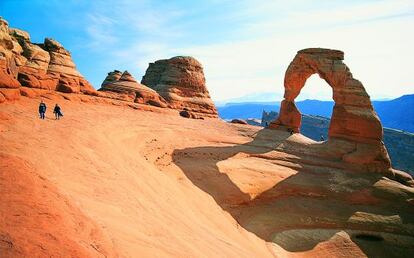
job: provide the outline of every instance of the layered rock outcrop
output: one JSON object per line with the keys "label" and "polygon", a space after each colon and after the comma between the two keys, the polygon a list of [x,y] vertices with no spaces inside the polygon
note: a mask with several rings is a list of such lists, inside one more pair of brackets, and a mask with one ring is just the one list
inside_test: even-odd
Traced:
{"label": "layered rock outcrop", "polygon": [[294,101],[304,86],[306,81],[311,75],[316,73],[332,87],[335,104],[331,121],[328,135],[330,143],[337,140],[348,143],[340,146],[349,145],[346,151],[340,155],[345,162],[363,165],[365,169],[376,171],[387,171],[391,166],[387,151],[384,146],[383,141],[383,131],[381,123],[371,104],[370,98],[361,82],[354,78],[348,67],[343,63],[344,55],[343,51],[318,48],[310,48],[308,49],[300,50],[290,64],[285,74],[284,86],[285,88],[284,100],[282,101],[278,119],[270,124],[268,128],[290,129],[298,133],[301,123],[301,114],[297,108]]}
{"label": "layered rock outcrop", "polygon": [[21,86],[50,90],[54,90],[67,93],[93,92],[94,90],[88,81],[83,78],[76,68],[69,51],[64,48],[60,43],[52,39],[46,38],[42,44],[36,44],[31,42],[29,33],[18,29],[9,28],[6,20],[0,19],[0,35],[1,47],[0,51],[2,60],[0,61],[1,71],[1,88],[18,88]]}
{"label": "layered rock outcrop", "polygon": [[109,72],[103,83],[102,83],[100,91],[104,91],[115,92],[123,94],[126,94],[132,98],[135,103],[148,104],[161,107],[166,107],[167,105],[166,101],[154,90],[148,87],[137,82],[135,78],[127,71],[121,72],[117,70],[112,71],[114,72]]}
{"label": "layered rock outcrop", "polygon": [[217,112],[206,88],[202,65],[192,57],[177,57],[166,60],[160,60],[150,65],[143,79],[150,87],[140,84],[126,71],[122,73],[116,70],[108,74],[99,92],[95,90],[92,86],[78,71],[69,51],[54,39],[46,38],[43,43],[32,43],[29,33],[19,29],[9,28],[8,22],[0,17],[0,102],[16,100],[21,96],[34,97],[53,91],[65,93],[79,93],[109,99],[108,102],[121,101],[152,105],[159,107],[168,107],[188,114],[189,118],[217,117]]}
{"label": "layered rock outcrop", "polygon": [[178,56],[169,59],[159,60],[153,63],[150,63],[142,79],[141,83],[157,91],[168,103],[169,107],[180,110],[185,110],[192,113],[197,116],[217,117],[217,111],[214,104],[211,99],[208,91],[206,87],[205,79],[202,65],[195,59],[191,57]]}
{"label": "layered rock outcrop", "polygon": [[21,85],[17,80],[18,69],[17,68],[16,61],[20,61],[14,58],[15,54],[21,54],[22,50],[19,45],[14,42],[9,34],[8,25],[7,21],[0,18],[0,87],[5,88],[17,88]]}

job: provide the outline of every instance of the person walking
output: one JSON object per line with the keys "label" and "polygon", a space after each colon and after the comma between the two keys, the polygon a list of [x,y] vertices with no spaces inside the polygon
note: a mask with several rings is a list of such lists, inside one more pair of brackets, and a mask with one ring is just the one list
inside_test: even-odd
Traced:
{"label": "person walking", "polygon": [[42,99],[39,105],[39,111],[40,119],[45,119],[45,115],[47,107],[45,103],[43,101]]}
{"label": "person walking", "polygon": [[55,119],[58,120],[59,120],[62,115],[63,117],[63,114],[62,114],[60,106],[57,104],[56,104],[54,108]]}

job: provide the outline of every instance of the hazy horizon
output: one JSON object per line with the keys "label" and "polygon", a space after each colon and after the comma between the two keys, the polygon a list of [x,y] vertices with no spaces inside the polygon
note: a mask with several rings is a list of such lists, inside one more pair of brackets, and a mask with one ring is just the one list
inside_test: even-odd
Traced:
{"label": "hazy horizon", "polygon": [[[414,26],[414,2],[405,0],[397,1],[311,1],[298,0],[287,3],[283,1],[237,1],[176,1],[166,3],[162,1],[101,1],[85,2],[76,0],[64,1],[25,1],[3,0],[0,4],[0,15],[8,21],[10,26],[28,31],[33,42],[43,42],[45,37],[52,37],[60,42],[70,51],[79,70],[95,87],[99,88],[107,73],[115,69],[128,71],[140,81],[149,63],[178,55],[191,55],[203,64],[208,88],[213,100],[217,102],[249,96],[269,95],[282,96],[284,72],[298,50],[310,47],[323,47],[345,51],[345,62],[350,68],[355,77],[361,81],[372,99],[396,98],[402,95],[414,93],[411,73],[414,56],[414,36],[410,32]],[[316,75],[312,75],[298,99],[331,100],[332,90]]]}

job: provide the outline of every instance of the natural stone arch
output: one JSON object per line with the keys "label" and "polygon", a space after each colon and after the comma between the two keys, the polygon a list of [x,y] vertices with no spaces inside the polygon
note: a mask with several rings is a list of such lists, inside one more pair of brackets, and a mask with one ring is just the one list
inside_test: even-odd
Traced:
{"label": "natural stone arch", "polygon": [[333,98],[335,102],[329,130],[329,137],[335,137],[347,139],[359,142],[363,142],[382,141],[383,131],[381,123],[376,113],[373,109],[370,99],[361,82],[355,79],[347,66],[343,63],[344,55],[343,51],[318,48],[312,48],[299,51],[289,66],[285,74],[284,86],[285,88],[284,99],[281,104],[280,113],[278,119],[270,124],[269,128],[289,128],[298,133],[301,123],[301,114],[296,107],[294,100],[299,95],[301,90],[305,85],[307,79],[312,75],[316,73],[332,87],[333,93]]}
{"label": "natural stone arch", "polygon": [[383,171],[389,169],[391,166],[388,154],[383,143],[383,129],[378,116],[374,110],[369,97],[361,82],[354,78],[348,67],[343,63],[344,55],[343,51],[318,48],[301,49],[290,64],[285,74],[284,85],[285,90],[284,99],[281,104],[279,115],[278,119],[270,124],[268,128],[274,128],[287,130],[300,131],[301,119],[301,114],[297,108],[294,101],[310,76],[316,73],[330,85],[333,91],[333,99],[335,102],[331,119],[328,136],[328,142],[332,143],[339,140],[348,142],[352,146],[356,146],[350,152],[344,153],[341,159],[348,162],[362,164],[371,171]]}

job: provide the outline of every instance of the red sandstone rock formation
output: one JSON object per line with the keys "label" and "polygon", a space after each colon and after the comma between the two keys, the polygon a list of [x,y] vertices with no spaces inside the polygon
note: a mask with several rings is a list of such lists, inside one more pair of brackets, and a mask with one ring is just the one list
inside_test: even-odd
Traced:
{"label": "red sandstone rock formation", "polygon": [[117,70],[113,70],[115,71],[109,73],[102,84],[100,91],[107,91],[120,93],[126,94],[132,98],[135,103],[148,104],[155,106],[162,107],[167,107],[166,101],[154,90],[141,84],[137,82],[135,78],[127,71],[123,73]]}
{"label": "red sandstone rock formation", "polygon": [[217,117],[217,111],[214,104],[211,99],[205,84],[205,79],[202,66],[197,60],[191,57],[185,57],[179,56],[169,59],[159,60],[153,63],[150,63],[142,80],[141,83],[157,91],[169,104],[171,108],[182,110],[186,107],[186,111],[194,113],[197,116],[204,116]]}
{"label": "red sandstone rock formation", "polygon": [[247,125],[248,124],[246,120],[240,119],[234,119],[230,121],[232,122],[230,123],[239,124],[243,124]]}
{"label": "red sandstone rock formation", "polygon": [[0,19],[0,88],[18,88],[20,85],[17,79],[17,70],[16,61],[13,57],[15,52],[16,53],[22,52],[17,47],[9,34],[7,21]]}
{"label": "red sandstone rock formation", "polygon": [[348,145],[348,151],[341,154],[341,159],[347,162],[357,164],[363,165],[364,169],[380,172],[388,171],[391,166],[387,151],[382,141],[383,132],[381,123],[376,113],[373,109],[370,99],[361,82],[353,77],[348,67],[343,63],[344,55],[343,51],[317,48],[311,48],[298,51],[298,52],[286,71],[284,84],[285,90],[284,99],[281,105],[280,114],[277,120],[270,124],[269,128],[278,128],[291,129],[295,132],[299,132],[301,121],[301,115],[296,106],[294,101],[304,86],[306,81],[311,75],[316,73],[332,87],[335,104],[329,130],[329,139],[330,143],[339,140],[343,142],[342,146]]}
{"label": "red sandstone rock formation", "polygon": [[160,60],[150,65],[143,80],[148,82],[149,87],[139,83],[127,72],[123,73],[116,71],[109,73],[102,85],[101,91],[97,91],[82,76],[76,68],[69,51],[64,48],[57,40],[46,38],[43,44],[31,43],[29,33],[18,29],[9,28],[7,21],[0,18],[0,102],[15,100],[21,96],[34,97],[41,95],[48,91],[56,91],[64,93],[80,93],[113,100],[153,105],[159,107],[169,107],[187,113],[189,118],[217,117],[217,111],[210,97],[205,85],[205,80],[201,64],[192,57],[177,57],[166,60]]}
{"label": "red sandstone rock formation", "polygon": [[[7,48],[1,49],[2,55],[6,60],[7,66],[11,71],[8,76],[2,76],[2,83],[17,88],[21,85],[26,87],[53,90],[69,93],[89,92],[94,91],[93,87],[82,76],[77,70],[69,52],[58,42],[52,39],[46,38],[43,44],[35,44],[31,43],[29,33],[18,29],[9,28],[6,21],[1,20],[1,40]],[[18,85],[15,79],[19,81]]]}
{"label": "red sandstone rock formation", "polygon": [[90,93],[95,91],[93,87],[82,76],[77,70],[69,52],[58,42],[52,39],[46,38],[43,44],[35,44],[30,42],[30,36],[27,32],[17,29],[9,28],[7,22],[0,18],[0,88],[13,88],[16,90],[7,90],[1,89],[0,91],[5,98],[11,95],[17,96],[19,91],[19,86],[57,91],[68,93]]}

